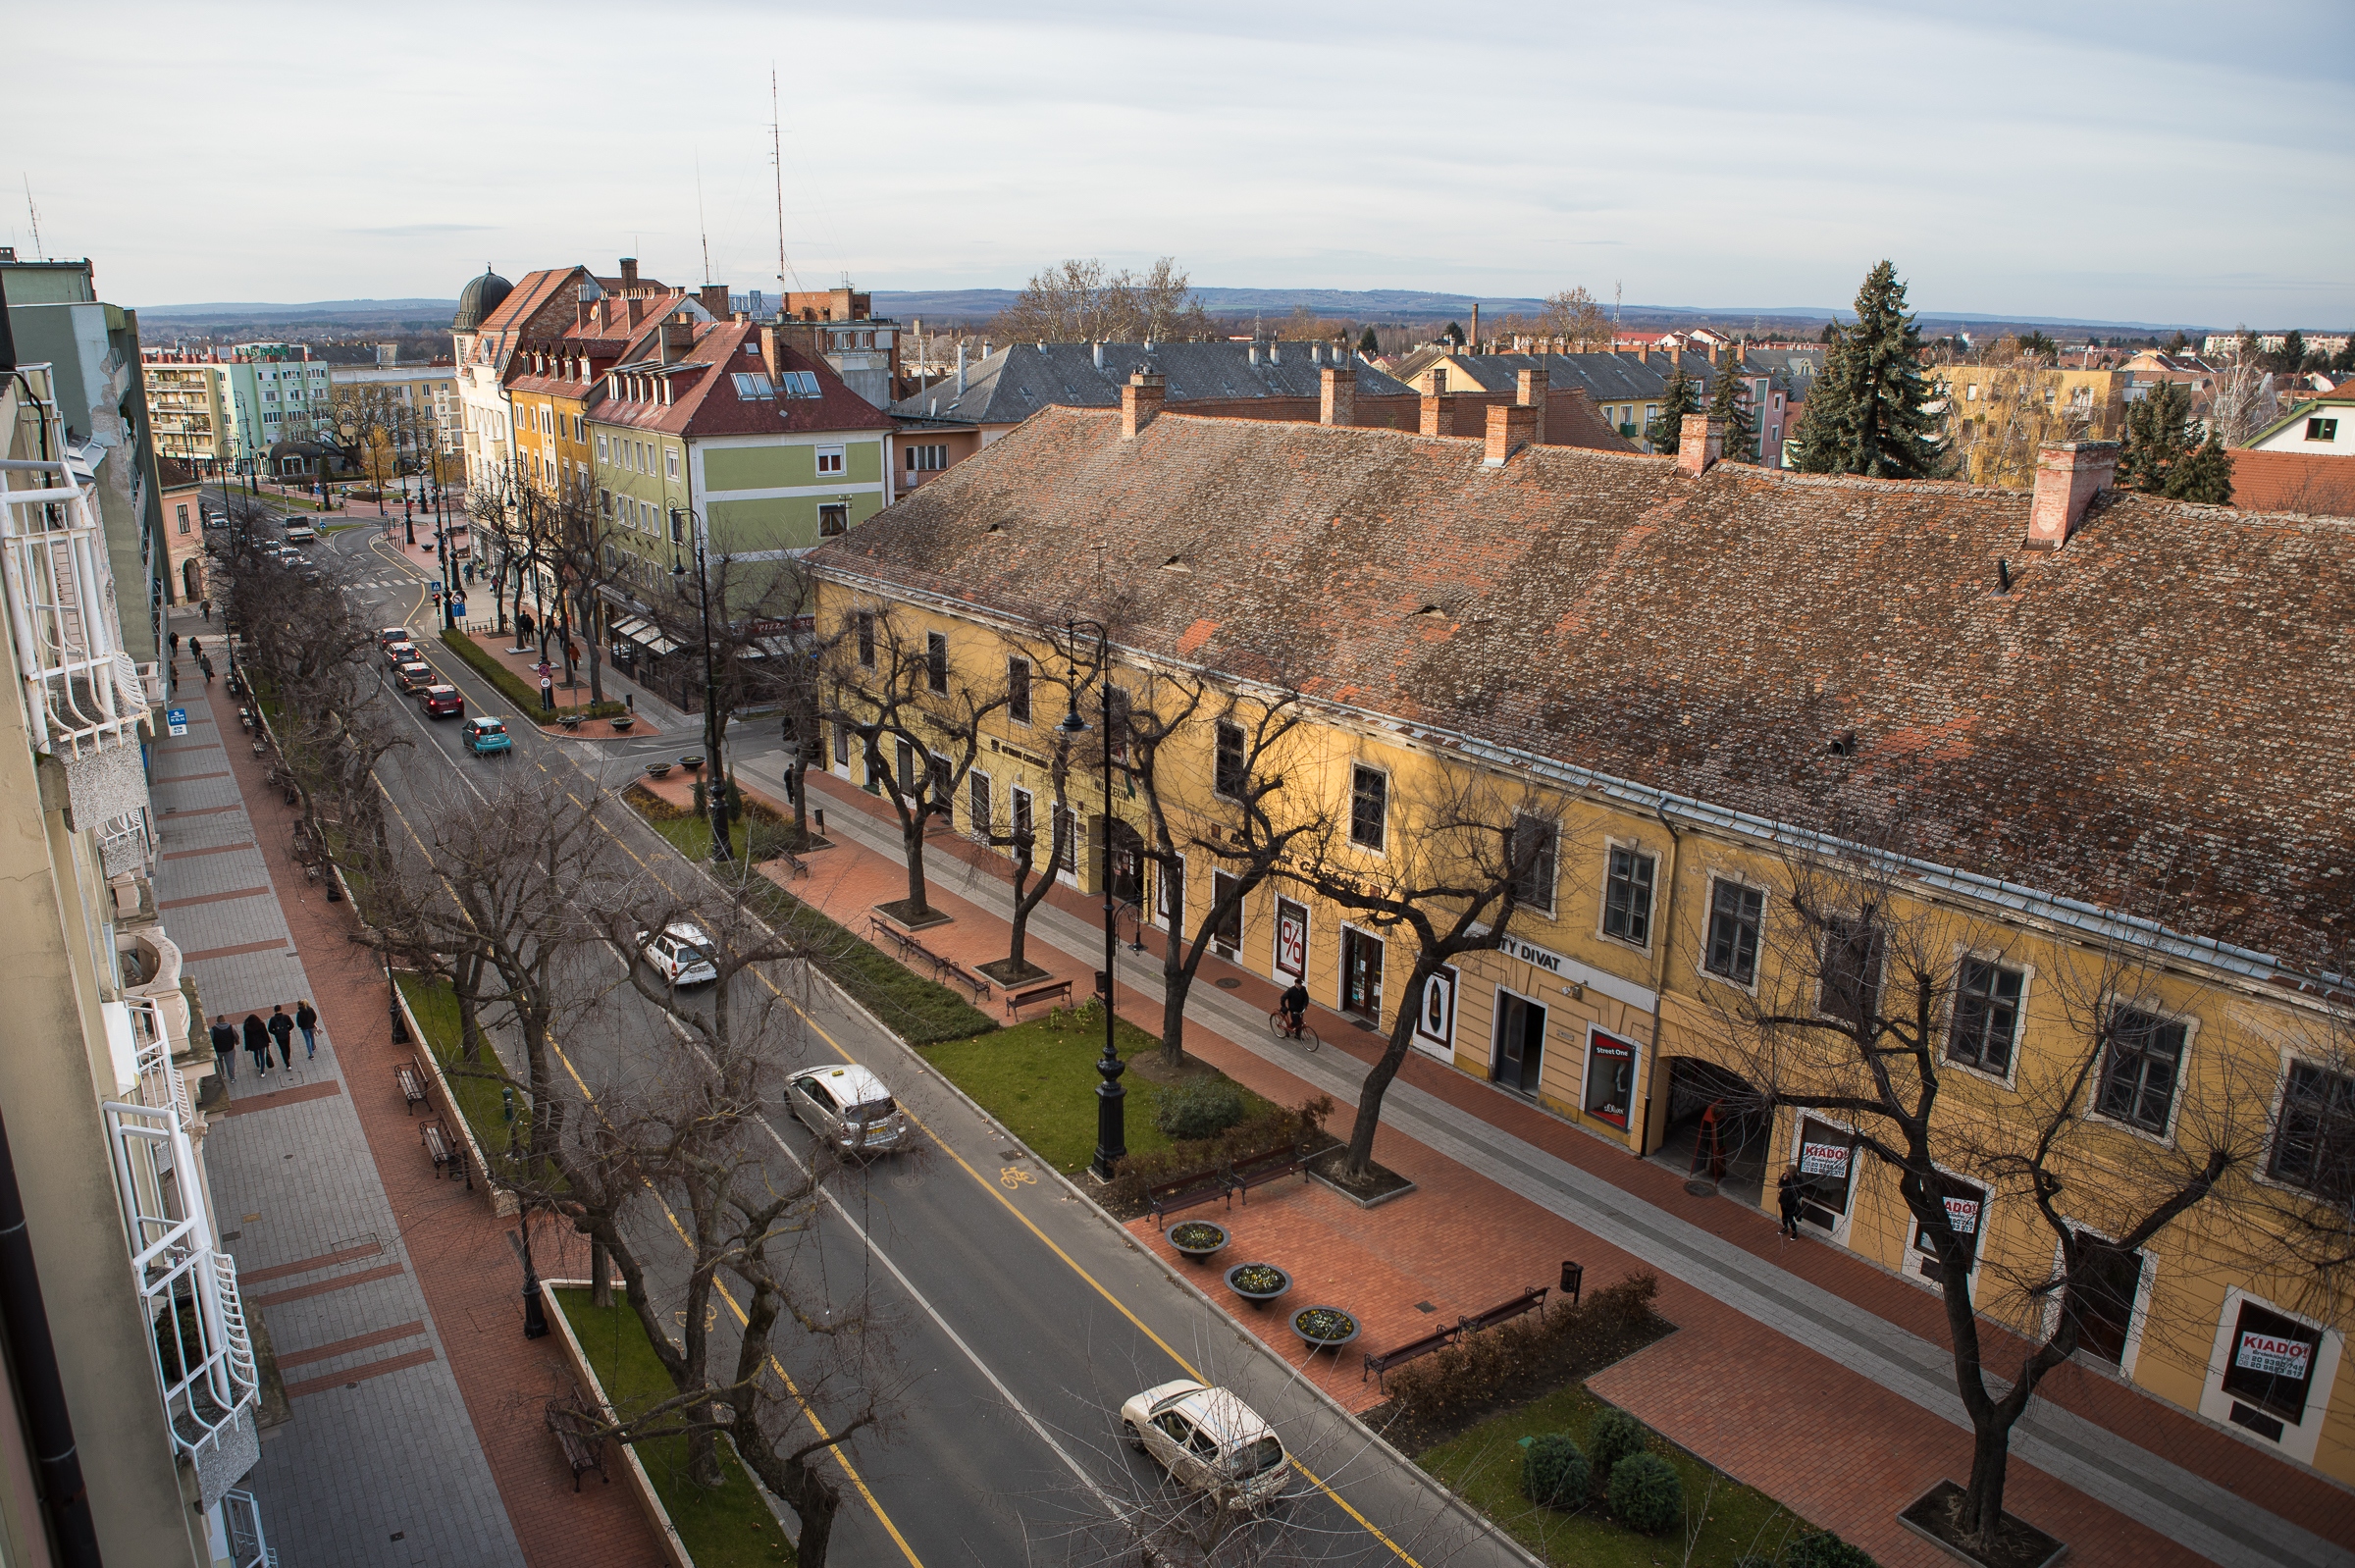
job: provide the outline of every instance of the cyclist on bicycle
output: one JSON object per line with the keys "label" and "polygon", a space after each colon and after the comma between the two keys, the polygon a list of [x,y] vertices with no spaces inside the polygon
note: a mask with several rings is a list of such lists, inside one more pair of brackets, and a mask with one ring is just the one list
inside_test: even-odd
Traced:
{"label": "cyclist on bicycle", "polygon": [[1280,1009],[1284,1017],[1289,1032],[1296,1037],[1303,1027],[1305,1011],[1310,1001],[1310,993],[1302,982],[1296,981],[1280,998]]}

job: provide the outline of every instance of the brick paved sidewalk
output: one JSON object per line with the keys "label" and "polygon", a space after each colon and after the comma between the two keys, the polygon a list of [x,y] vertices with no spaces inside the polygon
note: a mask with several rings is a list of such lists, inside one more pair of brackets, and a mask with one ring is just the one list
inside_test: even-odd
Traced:
{"label": "brick paved sidewalk", "polygon": [[[1224,1217],[1236,1235],[1223,1262],[1265,1256],[1294,1272],[1293,1302],[1334,1301],[1364,1319],[1363,1348],[1379,1349],[1554,1279],[1561,1259],[1579,1259],[1596,1284],[1645,1266],[1662,1274],[1661,1309],[1681,1332],[1596,1379],[1593,1386],[1699,1454],[1897,1565],[1945,1560],[1895,1524],[1894,1512],[1939,1480],[1967,1475],[1970,1443],[1954,1396],[1941,1309],[1931,1294],[1821,1241],[1782,1242],[1770,1218],[1737,1203],[1686,1193],[1680,1177],[1438,1063],[1410,1057],[1387,1102],[1376,1155],[1422,1189],[1396,1204],[1366,1212],[1320,1185],[1264,1189]],[[2175,1562],[2354,1562],[2355,1507],[2343,1490],[2105,1376],[2075,1365],[2056,1374],[2015,1442],[2010,1507],[2066,1539],[2083,1561],[2137,1565]],[[1185,1048],[1271,1098],[1292,1104],[1319,1088],[1335,1095],[1344,1127],[1357,1076],[1380,1050],[1380,1038],[1320,1008],[1326,1050],[1313,1059],[1260,1031],[1278,988],[1212,957],[1190,998]],[[906,877],[888,806],[834,778],[811,775],[837,849],[814,852],[791,889],[861,933],[873,904],[905,896]],[[968,966],[1005,956],[1007,888],[994,858],[944,832],[927,841],[931,901],[953,918],[924,932],[926,947]],[[1099,959],[1099,903],[1060,886],[1034,918],[1030,958],[1084,994]],[[1147,931],[1145,954],[1123,948],[1119,1007],[1147,1029],[1160,1028],[1158,934]],[[1345,1403],[1361,1409],[1380,1398],[1351,1356],[1318,1356],[1305,1371]],[[1297,1366],[1305,1360],[1282,1314],[1241,1311],[1237,1319]],[[780,804],[780,760],[756,754],[736,759],[747,792]],[[1147,1221],[1131,1231],[1182,1269]],[[1217,1271],[1200,1267],[1190,1277],[1223,1301]]]}
{"label": "brick paved sidewalk", "polygon": [[[651,1566],[665,1559],[622,1487],[571,1488],[572,1476],[542,1425],[541,1401],[570,1385],[557,1341],[523,1338],[519,1262],[484,1194],[435,1176],[391,1071],[414,1047],[392,1045],[388,989],[374,957],[354,942],[350,906],[330,903],[290,858],[292,810],[266,787],[224,685],[205,702],[199,682],[187,688],[191,735],[158,744],[157,787],[163,845],[157,895],[208,1010],[231,1018],[307,995],[323,1018],[317,1060],[306,1060],[296,1034],[294,1066],[258,1077],[240,1053],[230,1105],[215,1113],[204,1155],[240,1267],[248,1304],[268,1324],[292,1414],[270,1434],[253,1480],[272,1541],[286,1561]],[[544,1273],[585,1270],[585,1249],[543,1229],[534,1248]]]}

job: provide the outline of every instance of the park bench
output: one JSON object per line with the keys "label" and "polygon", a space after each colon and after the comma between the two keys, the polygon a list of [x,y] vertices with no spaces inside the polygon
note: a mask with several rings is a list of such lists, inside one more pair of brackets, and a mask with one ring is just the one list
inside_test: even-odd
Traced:
{"label": "park bench", "polygon": [[1531,1287],[1518,1297],[1476,1315],[1460,1319],[1460,1328],[1467,1333],[1481,1332],[1532,1312],[1543,1313],[1547,1287]]}
{"label": "park bench", "polygon": [[425,1074],[416,1057],[412,1055],[408,1063],[395,1066],[393,1070],[397,1087],[403,1098],[407,1111],[413,1115],[418,1108],[428,1104]]}
{"label": "park bench", "polygon": [[586,1473],[594,1468],[608,1486],[610,1479],[605,1467],[602,1425],[576,1394],[567,1398],[548,1400],[545,1407],[545,1421],[550,1431],[556,1437],[574,1480],[576,1494]]}
{"label": "park bench", "polygon": [[564,714],[558,720],[562,728],[568,732],[578,731],[582,720],[578,711]]}
{"label": "park bench", "polygon": [[878,915],[869,915],[870,937],[879,945],[888,945],[894,948],[904,961],[908,956],[911,949],[919,946],[914,937]]}
{"label": "park bench", "polygon": [[429,1121],[421,1125],[421,1142],[432,1160],[438,1178],[447,1176],[454,1176],[460,1173],[458,1146],[438,1121]]}
{"label": "park bench", "polygon": [[1230,1204],[1231,1184],[1223,1174],[1196,1174],[1149,1189],[1147,1197],[1148,1212],[1157,1223],[1165,1221],[1173,1214],[1217,1200],[1226,1200]]}
{"label": "park bench", "polygon": [[1249,1189],[1298,1174],[1304,1184],[1308,1179],[1309,1155],[1303,1146],[1290,1155],[1270,1163],[1255,1165],[1247,1170],[1237,1171],[1232,1179],[1233,1190],[1242,1194],[1247,1207]]}
{"label": "park bench", "polygon": [[1019,991],[1009,991],[1006,1000],[1007,1015],[1011,1019],[1016,1018],[1021,1008],[1040,1001],[1055,1000],[1068,1004],[1072,993],[1072,981],[1066,979],[1034,986]]}
{"label": "park bench", "polygon": [[991,985],[987,979],[966,969],[955,962],[924,947],[919,941],[910,938],[905,943],[903,956],[927,963],[931,966],[936,982],[960,984],[969,989],[976,1004],[990,995]]}
{"label": "park bench", "polygon": [[1446,1347],[1460,1337],[1463,1330],[1459,1323],[1384,1352],[1365,1352],[1361,1369],[1361,1385],[1368,1376],[1374,1377],[1379,1387],[1384,1387],[1383,1378],[1387,1371],[1405,1362]]}

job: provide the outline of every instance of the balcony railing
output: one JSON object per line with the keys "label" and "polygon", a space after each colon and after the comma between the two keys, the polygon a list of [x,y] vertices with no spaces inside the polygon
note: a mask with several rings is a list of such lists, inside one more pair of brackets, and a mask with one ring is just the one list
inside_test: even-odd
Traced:
{"label": "balcony railing", "polygon": [[278,1552],[267,1544],[261,1524],[258,1506],[252,1492],[232,1490],[223,1496],[223,1503],[233,1568],[278,1568]]}

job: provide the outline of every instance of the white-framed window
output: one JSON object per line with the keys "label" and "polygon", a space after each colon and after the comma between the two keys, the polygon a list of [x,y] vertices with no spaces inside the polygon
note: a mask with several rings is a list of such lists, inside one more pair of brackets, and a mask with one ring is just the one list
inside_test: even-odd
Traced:
{"label": "white-framed window", "polygon": [[2239,1427],[2302,1463],[2313,1463],[2343,1352],[2344,1334],[2301,1314],[2234,1287],[2227,1290],[2198,1409],[2203,1416]]}
{"label": "white-framed window", "polygon": [[1958,961],[1945,1056],[1948,1062],[2007,1082],[2011,1080],[2028,978],[2026,967],[2005,963],[2000,956],[1964,954]]}
{"label": "white-framed window", "polygon": [[845,469],[845,448],[841,446],[819,446],[815,452],[816,471],[820,476],[844,474]]}
{"label": "white-framed window", "polygon": [[968,825],[969,836],[977,843],[986,844],[991,834],[993,817],[992,781],[988,774],[975,769],[968,772]]}
{"label": "white-framed window", "polygon": [[904,447],[907,472],[939,472],[947,466],[947,445],[943,444],[911,444]]}
{"label": "white-framed window", "polygon": [[[1231,898],[1226,913],[1212,931],[1213,949],[1221,957],[1232,962],[1237,956],[1244,940],[1242,898]],[[1213,870],[1213,902],[1230,899],[1231,889],[1238,879],[1227,872]]]}
{"label": "white-framed window", "polygon": [[679,477],[680,454],[678,448],[665,448],[665,474],[668,479],[675,480]]}
{"label": "white-framed window", "polygon": [[[2044,1326],[2047,1334],[2059,1329],[2061,1312],[2073,1306],[2077,1319],[2079,1354],[2089,1360],[2105,1362],[2130,1378],[2139,1351],[2143,1320],[2155,1259],[2146,1251],[2123,1251],[2110,1244],[2109,1237],[2077,1226],[2075,1238],[2086,1251],[2081,1285],[2066,1303],[2057,1289],[2047,1304]],[[2055,1279],[2061,1278],[2066,1253],[2057,1240],[2054,1249]]]}
{"label": "white-framed window", "polygon": [[1559,831],[1557,822],[1533,816],[1517,815],[1506,845],[1514,870],[1513,895],[1517,902],[1550,918],[1554,909]]}

